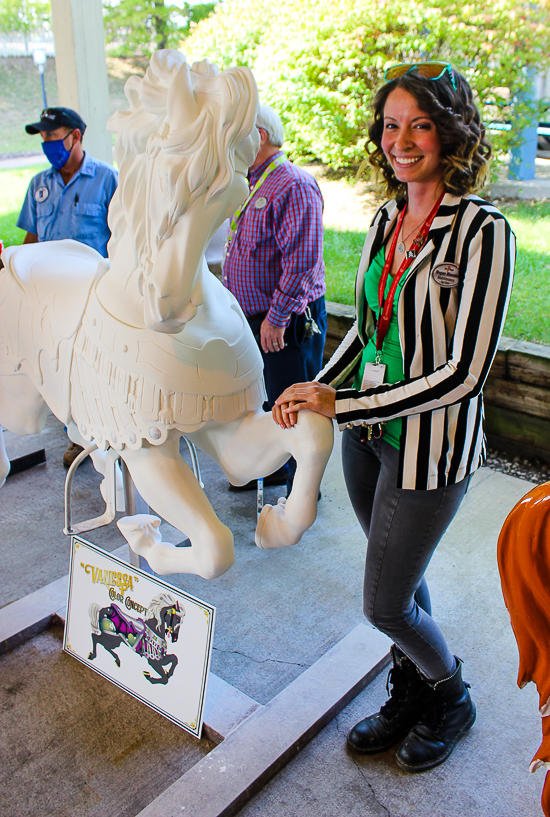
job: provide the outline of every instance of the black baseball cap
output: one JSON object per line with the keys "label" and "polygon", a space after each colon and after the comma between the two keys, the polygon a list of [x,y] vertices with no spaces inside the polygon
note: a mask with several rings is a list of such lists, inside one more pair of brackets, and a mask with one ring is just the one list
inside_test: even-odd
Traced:
{"label": "black baseball cap", "polygon": [[40,132],[48,132],[53,131],[60,127],[65,126],[72,128],[78,128],[83,134],[86,128],[86,125],[78,113],[70,108],[62,107],[48,107],[41,112],[40,121],[26,125],[25,129],[28,134],[36,134]]}

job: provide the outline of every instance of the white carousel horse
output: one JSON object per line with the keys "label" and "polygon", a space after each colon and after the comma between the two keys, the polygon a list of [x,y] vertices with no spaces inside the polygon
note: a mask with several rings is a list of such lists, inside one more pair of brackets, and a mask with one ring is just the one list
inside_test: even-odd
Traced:
{"label": "white carousel horse", "polygon": [[0,422],[17,434],[35,433],[43,426],[48,406],[67,427],[70,438],[81,445],[98,444],[93,464],[102,471],[102,453],[110,446],[120,453],[140,494],[154,510],[189,537],[192,547],[176,548],[161,540],[158,517],[143,515],[121,519],[118,525],[134,551],[145,557],[158,574],[188,572],[211,578],[223,574],[234,562],[233,534],[217,517],[190,468],[178,453],[182,433],[219,463],[232,484],[240,485],[277,470],[292,454],[298,463],[293,489],[288,499],[262,509],[256,532],[256,544],[262,548],[277,548],[295,544],[316,519],[318,487],[334,441],[331,420],[303,411],[295,428],[283,432],[262,409],[264,394],[261,356],[237,301],[208,270],[203,255],[212,234],[248,195],[246,173],[259,148],[255,120],[258,93],[250,70],[236,67],[220,73],[205,60],[190,67],[177,51],[156,51],[144,77],[131,77],[124,87],[130,109],[113,115],[110,125],[117,133],[115,155],[120,171],[119,187],[110,206],[110,265],[91,248],[70,240],[8,248],[3,254],[5,269],[0,272]]}

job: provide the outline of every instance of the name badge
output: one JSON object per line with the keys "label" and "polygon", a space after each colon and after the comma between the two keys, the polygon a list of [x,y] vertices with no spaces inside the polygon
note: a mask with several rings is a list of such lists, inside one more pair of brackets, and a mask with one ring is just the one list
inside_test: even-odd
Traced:
{"label": "name badge", "polygon": [[444,263],[436,266],[432,272],[432,277],[437,284],[444,288],[449,288],[456,287],[459,282],[459,267],[453,263]]}
{"label": "name badge", "polygon": [[254,205],[256,209],[263,209],[267,204],[267,199],[264,197],[258,197],[255,201],[255,205]]}
{"label": "name badge", "polygon": [[381,363],[377,364],[373,362],[366,362],[361,383],[361,392],[369,388],[373,388],[383,384],[385,375],[386,365]]}
{"label": "name badge", "polygon": [[41,186],[35,191],[34,195],[35,201],[39,202],[43,202],[47,199],[49,195],[49,191],[47,187]]}

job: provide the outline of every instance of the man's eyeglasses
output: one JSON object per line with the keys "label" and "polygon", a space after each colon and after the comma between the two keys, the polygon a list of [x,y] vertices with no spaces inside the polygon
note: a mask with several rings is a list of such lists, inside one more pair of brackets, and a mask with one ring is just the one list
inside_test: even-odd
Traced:
{"label": "man's eyeglasses", "polygon": [[446,72],[448,73],[455,92],[457,88],[453,69],[451,64],[437,61],[429,61],[417,63],[404,63],[391,66],[384,72],[384,81],[390,81],[396,79],[410,72],[415,71],[424,77],[433,80],[437,80],[443,77]]}

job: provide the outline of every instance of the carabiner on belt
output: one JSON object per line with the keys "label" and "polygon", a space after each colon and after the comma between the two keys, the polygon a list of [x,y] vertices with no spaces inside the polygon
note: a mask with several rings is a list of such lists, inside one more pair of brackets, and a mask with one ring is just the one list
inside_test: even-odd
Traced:
{"label": "carabiner on belt", "polygon": [[363,423],[361,427],[360,442],[364,443],[373,439],[379,439],[382,437],[383,429],[383,423],[367,424]]}

